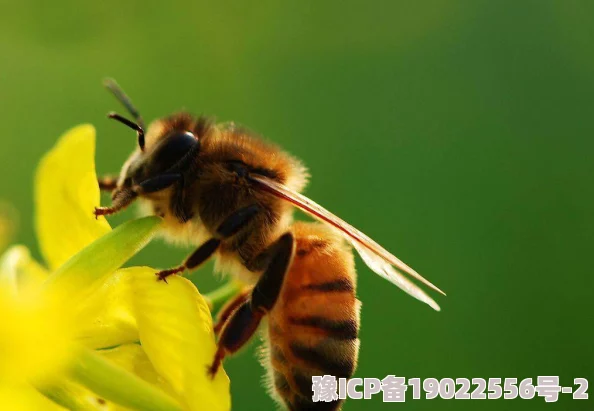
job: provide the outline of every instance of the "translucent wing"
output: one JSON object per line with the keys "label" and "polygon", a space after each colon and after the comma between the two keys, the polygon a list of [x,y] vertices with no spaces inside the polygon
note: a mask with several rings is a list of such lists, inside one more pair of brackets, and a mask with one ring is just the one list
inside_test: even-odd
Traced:
{"label": "translucent wing", "polygon": [[273,180],[259,176],[250,176],[251,180],[261,189],[287,201],[316,218],[338,229],[357,251],[369,268],[382,277],[391,282],[410,295],[427,304],[438,312],[440,309],[436,302],[421,289],[401,273],[397,269],[407,274],[423,283],[434,290],[444,295],[445,293],[366,235],[308,198]]}

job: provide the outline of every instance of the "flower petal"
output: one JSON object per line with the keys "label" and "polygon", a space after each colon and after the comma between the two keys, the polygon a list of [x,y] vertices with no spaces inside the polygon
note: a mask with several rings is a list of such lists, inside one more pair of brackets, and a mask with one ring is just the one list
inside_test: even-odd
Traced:
{"label": "flower petal", "polygon": [[63,369],[70,359],[70,340],[73,334],[73,329],[66,307],[62,304],[56,304],[38,293],[41,283],[47,274],[41,266],[31,259],[28,249],[22,246],[14,246],[5,253],[0,260],[0,311],[2,318],[0,325],[0,383],[31,380],[42,381]]}
{"label": "flower petal", "polygon": [[93,212],[95,207],[99,205],[100,196],[95,169],[95,129],[90,125],[82,125],[72,129],[62,136],[56,145],[42,160],[37,170],[35,181],[36,223],[37,235],[42,253],[51,270],[58,268],[76,253],[95,240],[110,231],[110,226],[104,218],[95,219]]}
{"label": "flower petal", "polygon": [[166,380],[190,410],[230,410],[229,378],[221,367],[213,381],[207,374],[207,369],[214,357],[216,350],[211,314],[206,303],[194,285],[188,280],[179,276],[173,276],[168,279],[168,284],[155,281],[155,270],[148,268],[133,268],[125,270],[131,274],[131,288],[133,292],[133,302],[142,346],[157,372]]}
{"label": "flower petal", "polygon": [[67,298],[73,305],[73,299],[79,301],[87,296],[104,276],[111,274],[147,244],[156,233],[162,220],[157,217],[146,217],[140,219],[129,221],[119,226],[115,229],[92,243],[79,252],[48,277],[44,284],[45,290],[56,294],[58,298]]}
{"label": "flower petal", "polygon": [[160,376],[155,369],[140,344],[126,344],[112,349],[96,351],[97,353],[118,366],[131,372],[146,381],[158,387],[174,398],[179,398],[165,379]]}
{"label": "flower petal", "polygon": [[120,271],[108,277],[77,307],[76,321],[78,325],[77,340],[88,348],[97,349],[103,349],[129,343],[139,342],[139,337],[135,319],[133,315],[131,304],[130,276]]}
{"label": "flower petal", "polygon": [[59,406],[51,401],[29,385],[23,384],[24,385],[10,386],[4,386],[0,385],[0,404],[2,404],[2,409],[13,411],[30,411],[34,410],[53,411],[66,411],[66,409]]}
{"label": "flower petal", "polygon": [[0,385],[7,382],[43,381],[53,377],[67,366],[72,357],[71,343],[73,336],[73,328],[68,315],[67,308],[64,304],[56,304],[54,300],[49,300],[37,293],[16,295],[12,289],[0,288],[0,311],[2,318],[0,325]]}
{"label": "flower petal", "polygon": [[37,290],[48,276],[48,272],[42,266],[32,259],[29,250],[23,246],[13,246],[7,250],[0,259],[0,287],[11,290],[15,295],[21,293],[28,294]]}

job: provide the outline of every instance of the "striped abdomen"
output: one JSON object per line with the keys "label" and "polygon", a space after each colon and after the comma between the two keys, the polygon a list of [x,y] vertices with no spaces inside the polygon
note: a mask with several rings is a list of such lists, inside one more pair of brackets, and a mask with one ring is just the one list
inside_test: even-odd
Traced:
{"label": "striped abdomen", "polygon": [[356,367],[359,345],[358,337],[360,304],[356,297],[356,276],[352,252],[335,233],[325,226],[317,223],[295,223],[292,228],[296,241],[296,253],[292,264],[286,276],[281,294],[269,316],[268,332],[269,340],[269,375],[272,392],[291,410],[334,410],[340,408],[340,402],[312,402],[312,376],[332,375],[339,378],[352,376]]}

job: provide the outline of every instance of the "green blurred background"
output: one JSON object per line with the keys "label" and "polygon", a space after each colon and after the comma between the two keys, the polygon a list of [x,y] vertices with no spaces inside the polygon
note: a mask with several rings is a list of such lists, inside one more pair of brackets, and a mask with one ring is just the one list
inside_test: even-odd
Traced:
{"label": "green blurred background", "polygon": [[[144,2],[23,1],[4,4],[0,16],[0,176],[0,199],[13,203],[22,217],[17,240],[36,248],[33,226],[32,179],[36,164],[64,130],[83,122],[93,123],[98,130],[97,165],[99,173],[116,172],[135,144],[132,132],[105,118],[106,111],[122,108],[101,88],[101,78],[113,75],[126,90],[149,120],[182,108],[245,124],[303,159],[314,175],[306,194],[363,230],[449,293],[447,298],[437,297],[443,312],[434,312],[373,274],[359,261],[359,298],[363,301],[359,377],[384,377],[389,373],[409,377],[530,377],[560,375],[562,385],[570,385],[575,377],[594,377],[592,248],[594,184],[594,3],[586,1],[372,1],[280,2],[267,0],[256,2],[169,2],[157,7]],[[480,401],[411,400],[410,392],[406,404],[382,404],[380,396],[372,401],[348,401],[345,410],[400,408],[415,410],[483,410],[592,409],[592,400],[578,402],[564,394],[558,404],[545,404],[544,399]],[[259,381],[263,372],[255,357],[258,344],[226,362],[236,410],[263,410],[274,408]],[[132,262],[164,267],[175,265],[189,251],[154,242]],[[203,292],[216,286],[211,264],[191,276]],[[115,224],[134,216],[129,212],[113,220]]]}

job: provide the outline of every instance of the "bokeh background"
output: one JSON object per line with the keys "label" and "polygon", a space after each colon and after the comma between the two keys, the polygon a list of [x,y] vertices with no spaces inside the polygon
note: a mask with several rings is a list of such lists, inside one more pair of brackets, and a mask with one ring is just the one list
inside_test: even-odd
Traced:
{"label": "bokeh background", "polygon": [[[97,165],[99,173],[116,172],[136,143],[132,132],[104,117],[107,111],[121,108],[100,85],[104,76],[115,76],[149,120],[182,108],[245,124],[303,159],[314,175],[306,194],[363,230],[449,293],[447,298],[436,297],[444,310],[438,314],[373,274],[359,261],[359,296],[363,303],[359,377],[383,377],[389,374],[411,377],[533,377],[559,374],[563,385],[570,385],[575,377],[594,377],[592,245],[594,228],[594,3],[585,1],[354,1],[164,2],[158,7],[147,2],[26,1],[5,3],[0,14],[0,200],[11,203],[21,215],[17,241],[34,247],[32,180],[37,162],[64,130],[83,122],[93,123],[98,130]],[[236,410],[274,409],[259,381],[263,372],[255,357],[257,342],[225,364],[231,379]],[[569,410],[592,409],[592,400],[579,402],[562,395],[558,404],[545,404],[544,399],[480,401],[411,400],[397,407],[412,410]],[[131,262],[166,267],[178,263],[188,251],[156,242]],[[191,276],[203,292],[216,287],[210,264]],[[372,401],[348,401],[344,410],[397,408],[378,398]],[[116,224],[133,216],[133,211],[112,220]]]}

